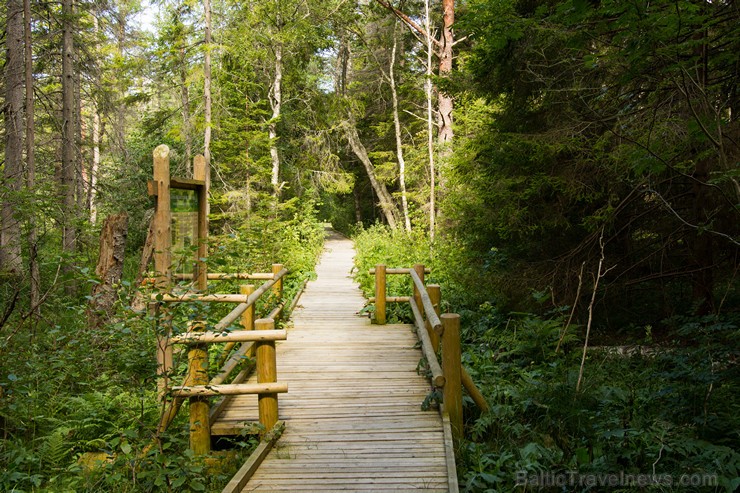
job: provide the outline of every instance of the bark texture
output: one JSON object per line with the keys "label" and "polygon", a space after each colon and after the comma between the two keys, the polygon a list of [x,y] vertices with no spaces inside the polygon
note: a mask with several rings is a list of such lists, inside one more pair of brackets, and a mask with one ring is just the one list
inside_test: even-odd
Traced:
{"label": "bark texture", "polygon": [[122,279],[127,234],[128,230],[128,215],[125,212],[108,216],[104,222],[100,238],[100,250],[98,262],[96,269],[96,275],[101,282],[93,287],[88,307],[88,323],[91,328],[101,327],[113,314],[117,297],[117,286]]}

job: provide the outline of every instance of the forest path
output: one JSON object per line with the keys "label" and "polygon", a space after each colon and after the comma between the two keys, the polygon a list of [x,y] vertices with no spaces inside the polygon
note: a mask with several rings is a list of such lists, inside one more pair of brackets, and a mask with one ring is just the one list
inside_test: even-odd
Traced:
{"label": "forest path", "polygon": [[[430,389],[428,381],[416,371],[422,352],[416,347],[417,339],[411,325],[371,325],[369,319],[358,315],[365,302],[358,286],[350,277],[354,253],[353,242],[337,234],[330,234],[317,269],[318,279],[309,282],[298,307],[293,313],[287,341],[280,342],[277,347],[278,380],[289,384],[289,393],[279,395],[279,418],[286,423],[286,430],[242,491],[287,491],[291,492],[330,491],[387,491],[412,490],[432,492],[449,491],[442,418],[436,410],[422,411],[421,406]],[[236,396],[214,426],[231,426],[246,420],[256,420],[256,395]]]}

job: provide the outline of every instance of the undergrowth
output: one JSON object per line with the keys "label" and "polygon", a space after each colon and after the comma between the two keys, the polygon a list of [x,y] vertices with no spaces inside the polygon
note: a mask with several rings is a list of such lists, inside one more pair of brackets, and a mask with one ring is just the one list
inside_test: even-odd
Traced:
{"label": "undergrowth", "polygon": [[[132,250],[126,260],[125,278],[119,287],[119,300],[112,321],[98,329],[88,329],[85,294],[96,281],[92,264],[78,268],[75,281],[81,288],[80,298],[65,297],[62,285],[44,286],[50,292],[38,318],[25,317],[28,309],[21,300],[10,306],[11,296],[1,298],[0,313],[10,314],[0,328],[0,462],[0,492],[112,492],[117,493],[191,491],[220,491],[258,442],[252,435],[235,439],[231,452],[214,452],[210,457],[194,457],[188,449],[189,425],[186,405],[162,437],[155,436],[161,410],[156,393],[156,336],[154,316],[132,310],[131,302],[136,291],[133,281],[140,253]],[[284,284],[284,298],[290,300],[305,280],[311,277],[323,244],[324,231],[311,209],[302,210],[286,207],[280,220],[273,219],[258,223],[271,230],[236,227],[227,234],[211,237],[209,270],[224,272],[270,272],[272,263],[281,262],[291,271]],[[173,308],[173,331],[184,331],[196,311],[208,317],[209,324],[215,323],[234,306],[202,306]],[[53,279],[58,260],[46,251],[43,279]],[[237,282],[213,282],[211,292],[238,293]],[[182,378],[186,358],[183,353],[176,357],[176,369]],[[220,345],[210,345],[211,359],[215,366]],[[14,286],[4,281],[0,286],[3,293],[14,293]],[[266,314],[267,306],[259,305],[256,313]],[[87,253],[91,263],[95,252]]]}
{"label": "undergrowth", "polygon": [[[625,351],[606,347],[590,347],[585,364],[583,386],[576,392],[585,329],[572,323],[566,332],[568,306],[542,314],[504,312],[495,288],[485,277],[496,267],[479,262],[466,266],[471,258],[451,239],[430,246],[423,238],[378,226],[357,232],[357,278],[366,294],[372,295],[374,281],[366,271],[379,262],[392,267],[407,267],[421,262],[433,269],[429,279],[441,285],[446,310],[462,314],[463,362],[492,409],[483,415],[468,397],[464,397],[465,437],[457,449],[458,475],[462,490],[472,492],[545,491],[735,491],[740,485],[740,398],[737,393],[740,319],[737,315],[685,316],[665,320],[661,329],[672,336],[662,344]],[[393,279],[391,295],[410,295],[410,286]],[[622,344],[650,343],[648,327],[645,341],[626,340]],[[473,286],[486,286],[475,291],[464,287],[461,278]]]}

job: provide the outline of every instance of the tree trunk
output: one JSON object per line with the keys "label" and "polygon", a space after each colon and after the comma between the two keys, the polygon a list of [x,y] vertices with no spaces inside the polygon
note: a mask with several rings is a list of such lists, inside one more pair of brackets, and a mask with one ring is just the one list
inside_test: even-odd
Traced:
{"label": "tree trunk", "polygon": [[16,195],[21,191],[23,182],[23,98],[24,51],[23,40],[24,33],[23,22],[23,4],[21,0],[8,0],[7,7],[5,81],[5,140],[4,187],[0,229],[0,269],[17,276],[21,275],[23,268],[21,249],[21,230],[15,205],[19,199]]}
{"label": "tree trunk", "polygon": [[[84,122],[82,114],[82,93],[81,84],[82,82],[81,71],[77,69],[74,77],[75,91],[74,95],[75,105],[74,117],[75,125],[75,175],[76,211],[80,219],[84,216],[84,212],[86,208],[88,191],[87,174],[82,152],[84,139]],[[76,238],[82,238],[82,225],[80,221],[76,221]],[[76,55],[75,62],[75,67],[79,67],[80,63],[79,59]]]}
{"label": "tree trunk", "polygon": [[[96,191],[98,175],[101,161],[100,154],[101,128],[101,121],[98,104],[93,101],[92,106],[92,158],[88,180],[89,185],[87,189],[86,201],[90,219],[90,223],[94,226],[97,222],[97,195]],[[94,30],[97,35],[100,31],[99,23],[96,15],[93,19],[94,25]],[[100,86],[100,80],[98,75],[94,75],[94,85]]]}
{"label": "tree trunk", "polygon": [[[427,19],[425,28],[421,27],[411,18],[385,0],[375,0],[381,5],[403,21],[409,29],[421,35],[426,41],[428,45],[434,44],[439,61],[438,74],[440,78],[447,78],[452,74],[454,37],[453,26],[455,18],[454,0],[442,0],[443,26],[442,32],[439,40],[433,39]],[[440,188],[444,190],[444,163],[449,160],[452,147],[453,137],[453,112],[454,102],[452,96],[438,89],[438,141],[440,148],[440,178],[439,182]]]}
{"label": "tree trunk", "polygon": [[206,166],[206,181],[208,181],[210,176],[211,154],[210,148],[212,129],[212,107],[211,84],[212,75],[211,70],[212,29],[211,12],[211,4],[210,0],[204,0],[205,22],[205,48],[204,71],[204,100],[205,108],[204,107],[205,118],[204,154]]}
{"label": "tree trunk", "polygon": [[377,180],[373,164],[370,160],[366,149],[360,139],[354,121],[350,118],[344,125],[346,137],[354,153],[363,164],[373,189],[378,197],[380,207],[389,226],[393,229],[397,229],[400,215],[392,197],[383,183]]}
{"label": "tree trunk", "polygon": [[[455,19],[454,0],[442,0],[443,18],[443,27],[441,39],[439,67],[439,77],[444,78],[449,77],[452,72],[453,62],[453,55],[454,35],[452,29]],[[451,147],[453,139],[453,101],[452,96],[443,91],[438,91],[439,129],[438,139],[442,149]]]}
{"label": "tree trunk", "polygon": [[[435,237],[436,215],[436,171],[435,166],[434,143],[433,101],[432,70],[432,62],[433,48],[431,36],[426,36],[427,59],[426,70],[425,89],[427,108],[427,142],[430,178],[429,215],[429,238],[433,241]],[[425,28],[428,34],[431,28],[430,9],[430,0],[425,0]]]}
{"label": "tree trunk", "polygon": [[276,197],[279,193],[279,181],[280,163],[277,145],[277,122],[281,115],[282,101],[282,93],[283,63],[282,59],[283,53],[283,46],[279,41],[275,47],[275,71],[273,83],[271,90],[270,101],[272,112],[272,116],[269,125],[270,153],[272,166],[271,177],[271,183]]}
{"label": "tree trunk", "polygon": [[362,223],[362,213],[360,191],[357,181],[355,181],[355,185],[353,189],[354,208],[355,214],[355,221],[358,225]]}
{"label": "tree trunk", "polygon": [[117,296],[117,286],[122,278],[128,223],[128,215],[124,212],[106,218],[101,231],[99,257],[96,269],[96,275],[101,282],[93,287],[88,306],[88,327],[93,328],[98,328],[109,319],[113,313]]}
{"label": "tree trunk", "polygon": [[[63,33],[62,52],[62,162],[60,187],[62,206],[64,217],[62,223],[62,248],[65,255],[72,256],[76,252],[75,205],[75,172],[76,168],[75,155],[75,141],[74,96],[75,90],[73,65],[74,57],[73,30],[73,0],[63,0],[62,7],[62,27]],[[72,282],[67,284],[66,291],[69,296],[75,294],[76,288]],[[65,273],[72,273],[72,264],[67,262],[64,269]]]}
{"label": "tree trunk", "polygon": [[395,64],[398,45],[398,41],[396,33],[396,24],[394,21],[393,32],[393,44],[392,48],[388,79],[391,88],[395,137],[397,158],[399,166],[399,183],[401,191],[401,199],[405,230],[411,232],[411,224],[409,214],[405,176],[405,160],[403,152],[399,112],[398,96],[395,78]]}
{"label": "tree trunk", "polygon": [[[24,14],[25,64],[26,129],[25,145],[26,151],[27,187],[28,194],[33,196],[35,189],[35,112],[33,66],[32,36],[31,27],[32,20],[31,15],[30,0],[23,0]],[[28,229],[29,253],[30,287],[29,301],[35,315],[40,315],[40,275],[38,259],[38,237],[35,218],[35,211],[30,211]]]}
{"label": "tree trunk", "polygon": [[131,303],[132,311],[141,312],[146,309],[148,300],[147,301],[141,288],[149,266],[154,256],[155,251],[154,247],[154,243],[156,231],[156,226],[153,216],[149,221],[149,225],[145,242],[143,247],[138,270],[135,282],[135,286],[140,289],[136,290]]}
{"label": "tree trunk", "polygon": [[88,206],[90,213],[90,221],[93,226],[97,223],[97,184],[99,171],[101,160],[100,148],[101,136],[101,119],[97,107],[94,107],[92,135],[93,153],[89,179],[89,186],[87,198]]}
{"label": "tree trunk", "polygon": [[[115,144],[119,156],[124,162],[128,161],[127,157],[126,142],[126,109],[123,101],[123,97],[127,89],[123,71],[119,71],[116,82],[119,101],[115,110],[115,116],[113,132]],[[116,31],[117,51],[116,55],[121,59],[125,59],[126,55],[126,39],[127,17],[127,10],[121,9],[117,12],[116,21]]]}
{"label": "tree trunk", "polygon": [[192,162],[192,137],[189,95],[187,81],[187,74],[185,50],[181,48],[180,72],[181,94],[182,116],[183,122],[182,129],[183,139],[185,143],[185,155],[187,176],[192,176],[193,171]]}

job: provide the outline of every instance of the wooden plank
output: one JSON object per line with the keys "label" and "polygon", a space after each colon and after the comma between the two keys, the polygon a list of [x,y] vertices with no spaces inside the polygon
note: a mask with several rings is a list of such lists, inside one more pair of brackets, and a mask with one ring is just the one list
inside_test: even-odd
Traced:
{"label": "wooden plank", "polygon": [[448,474],[448,488],[450,493],[458,493],[459,488],[458,483],[454,450],[454,443],[452,429],[448,412],[443,414],[442,416],[444,433],[445,457]]}
{"label": "wooden plank", "polygon": [[[222,491],[222,493],[234,493],[242,490],[274,445],[280,436],[278,432],[269,435],[261,442],[244,465],[240,468],[236,475],[232,478]],[[274,429],[276,431],[284,427],[283,423],[277,423]]]}

